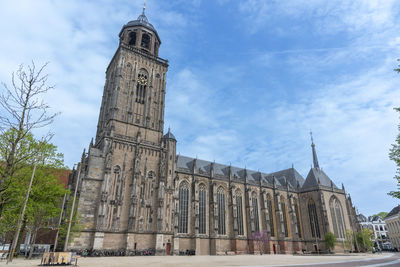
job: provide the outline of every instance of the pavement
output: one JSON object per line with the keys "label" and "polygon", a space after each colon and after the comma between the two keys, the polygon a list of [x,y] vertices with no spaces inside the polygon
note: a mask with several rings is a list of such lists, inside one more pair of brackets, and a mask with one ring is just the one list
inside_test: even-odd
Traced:
{"label": "pavement", "polygon": [[[182,267],[186,266],[201,267],[215,267],[222,266],[226,267],[249,266],[257,267],[268,266],[309,266],[316,267],[325,266],[329,267],[338,266],[342,267],[355,266],[366,266],[370,267],[383,266],[389,267],[394,266],[400,266],[400,254],[394,253],[384,253],[382,254],[351,254],[319,255],[248,255],[216,256],[155,256],[111,257],[95,257],[79,258],[78,262],[78,266],[83,267],[130,267],[135,266],[157,267],[161,266],[172,267]],[[29,267],[38,266],[40,259],[27,260],[23,259],[16,259],[7,266],[20,267]],[[6,266],[6,262],[2,261],[0,266]]]}

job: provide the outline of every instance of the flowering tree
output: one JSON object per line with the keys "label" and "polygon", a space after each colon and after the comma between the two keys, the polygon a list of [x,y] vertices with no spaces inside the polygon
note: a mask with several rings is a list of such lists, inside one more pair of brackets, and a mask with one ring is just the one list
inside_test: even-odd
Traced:
{"label": "flowering tree", "polygon": [[257,232],[253,232],[251,235],[251,240],[257,245],[258,249],[262,255],[264,251],[265,253],[265,245],[268,244],[269,238],[266,230],[262,230],[264,231]]}

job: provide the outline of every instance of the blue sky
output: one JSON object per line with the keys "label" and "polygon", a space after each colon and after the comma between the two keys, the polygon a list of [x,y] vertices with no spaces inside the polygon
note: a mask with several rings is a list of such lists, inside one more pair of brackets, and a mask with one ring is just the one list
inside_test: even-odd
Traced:
{"label": "blue sky", "polygon": [[[320,165],[339,187],[342,182],[361,213],[368,215],[393,208],[399,202],[385,194],[395,188],[395,166],[388,158],[388,151],[396,136],[399,119],[392,107],[400,106],[400,75],[393,72],[400,54],[400,2],[394,0],[346,1],[295,0],[291,1],[255,0],[175,0],[165,1],[147,0],[146,16],[156,28],[162,40],[159,56],[169,60],[170,66],[168,71],[165,126],[170,126],[178,141],[177,150],[180,154],[266,172],[273,172],[294,166],[305,178],[312,162],[309,131],[313,131]],[[53,141],[64,155],[66,164],[71,167],[77,161],[95,133],[106,68],[118,45],[118,34],[123,24],[136,18],[141,13],[142,1],[96,1],[6,0],[1,2],[0,15],[0,81],[10,84],[10,74],[21,63],[28,64],[32,59],[39,64],[49,61],[48,74],[57,88],[46,96],[46,101],[61,114],[50,128],[55,134]]]}

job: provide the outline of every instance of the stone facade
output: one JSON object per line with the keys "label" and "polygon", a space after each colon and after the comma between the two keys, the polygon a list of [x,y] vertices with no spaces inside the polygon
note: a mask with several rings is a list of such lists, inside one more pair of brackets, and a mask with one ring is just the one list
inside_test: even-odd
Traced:
{"label": "stone facade", "polygon": [[[120,249],[135,250],[154,249],[157,254],[177,254],[182,251],[193,250],[199,255],[234,253],[259,253],[260,248],[251,236],[262,231],[268,238],[261,248],[267,253],[291,253],[303,251],[325,250],[324,234],[332,231],[342,240],[346,229],[353,229],[353,207],[343,188],[338,188],[319,167],[315,147],[312,142],[314,164],[305,180],[294,168],[267,174],[183,156],[176,156],[176,139],[170,130],[163,136],[167,62],[157,56],[161,41],[156,30],[148,21],[144,13],[139,18],[124,25],[119,35],[120,39],[119,46],[106,71],[106,79],[95,141],[90,143],[88,152],[84,152],[77,169],[71,177],[72,182],[80,181],[78,210],[83,228],[70,242],[70,249]],[[344,250],[340,245],[335,250]]]}
{"label": "stone facade", "polygon": [[391,245],[391,247],[397,251],[400,251],[400,205],[398,205],[391,210],[385,218],[386,226],[387,224],[387,232]]}
{"label": "stone facade", "polygon": [[364,215],[360,214],[357,217],[359,222],[362,229],[366,228],[370,229],[374,233],[374,237],[372,239],[373,243],[374,241],[374,246],[378,249],[387,249],[388,247],[388,234],[387,227],[385,221],[381,217],[376,215],[374,216],[369,216],[367,219]]}

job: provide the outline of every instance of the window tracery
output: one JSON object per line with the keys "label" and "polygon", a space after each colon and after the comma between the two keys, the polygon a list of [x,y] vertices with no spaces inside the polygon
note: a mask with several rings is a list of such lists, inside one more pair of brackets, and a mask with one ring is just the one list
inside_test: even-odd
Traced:
{"label": "window tracery", "polygon": [[321,238],[320,231],[319,224],[316,207],[315,203],[311,198],[308,203],[308,209],[310,224],[312,238],[313,237]]}
{"label": "window tracery", "polygon": [[227,234],[226,233],[225,218],[225,193],[222,187],[221,186],[218,190],[217,195],[218,215],[218,234],[223,235]]}
{"label": "window tracery", "polygon": [[179,210],[178,228],[178,232],[181,233],[188,233],[188,210],[189,190],[188,185],[186,182],[182,182],[179,187],[179,197],[178,195],[179,201],[179,206],[178,210]]}
{"label": "window tracery", "polygon": [[240,191],[241,190],[237,190],[235,194],[236,205],[236,209],[237,227],[238,225],[237,232],[238,230],[238,235],[244,235],[243,218],[243,214],[242,199],[242,195]]}
{"label": "window tracery", "polygon": [[206,234],[206,189],[204,185],[200,185],[199,190],[199,234]]}
{"label": "window tracery", "polygon": [[345,236],[345,230],[343,218],[343,212],[342,207],[338,199],[334,196],[332,196],[329,203],[332,219],[334,231],[335,236],[338,238],[344,238]]}

